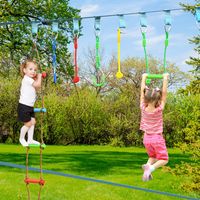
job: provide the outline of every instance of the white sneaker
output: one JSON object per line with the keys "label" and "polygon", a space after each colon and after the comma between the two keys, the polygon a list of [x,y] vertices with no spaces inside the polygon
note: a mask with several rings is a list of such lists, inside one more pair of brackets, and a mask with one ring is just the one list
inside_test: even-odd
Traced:
{"label": "white sneaker", "polygon": [[37,141],[33,140],[30,141],[28,141],[28,145],[32,144],[39,145],[41,144]]}
{"label": "white sneaker", "polygon": [[25,139],[20,138],[19,141],[22,145],[22,146],[27,147],[28,145],[28,144]]}
{"label": "white sneaker", "polygon": [[142,179],[144,181],[148,181],[153,179],[153,177],[151,173],[150,166],[151,165],[145,164],[143,165],[142,166],[142,167],[144,171],[144,173]]}

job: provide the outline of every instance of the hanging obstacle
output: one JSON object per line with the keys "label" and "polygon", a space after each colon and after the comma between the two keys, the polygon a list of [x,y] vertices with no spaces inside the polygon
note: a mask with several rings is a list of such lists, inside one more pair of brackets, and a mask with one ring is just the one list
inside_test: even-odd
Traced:
{"label": "hanging obstacle", "polygon": [[38,51],[37,46],[38,30],[38,23],[34,22],[31,24],[32,28],[32,39],[33,45],[32,49],[32,53],[33,55],[34,51],[36,51],[36,55],[38,60],[38,64],[39,70],[42,74],[42,78],[46,78],[47,75],[44,69],[41,67],[40,62],[39,52]]}
{"label": "hanging obstacle", "polygon": [[[142,35],[142,45],[144,50],[145,60],[146,70],[146,74],[147,72],[149,77],[150,76],[149,73],[148,58],[146,48],[146,36],[147,26],[146,13],[141,13],[140,16],[141,14],[140,21],[140,26],[142,27],[140,27]],[[151,79],[147,77],[146,82],[146,84],[150,84]]]}
{"label": "hanging obstacle", "polygon": [[[117,78],[121,78],[123,77],[123,73],[121,72],[120,59],[120,37],[121,32],[120,30],[125,27],[125,23],[123,17],[125,16],[132,15],[136,15],[140,14],[141,16],[140,22],[141,26],[141,30],[143,29],[142,33],[143,39],[143,44],[145,55],[146,69],[148,66],[148,60],[146,50],[146,37],[144,29],[146,29],[147,26],[145,17],[146,13],[159,13],[163,12],[163,10],[149,10],[151,11],[141,12],[126,13],[120,14],[110,14],[98,16],[99,18],[117,16],[119,17],[120,24],[119,28],[117,32],[118,58],[118,73],[117,71],[116,76]],[[74,76],[72,81],[75,83],[79,82],[80,79],[78,75],[77,54],[78,45],[79,27],[79,20],[93,18],[98,18],[95,16],[86,16],[78,19],[73,19],[73,23],[74,45]],[[52,28],[55,33],[58,31],[58,23],[65,23],[70,20],[72,20],[72,18],[64,19],[65,18],[61,18],[59,19],[51,19],[53,20],[42,19],[35,21],[30,21],[24,22],[26,21],[6,22],[0,23],[0,26],[10,25],[17,24],[29,24],[31,23],[36,25],[35,33],[37,33],[37,24],[48,25],[52,24]],[[57,66],[56,59],[56,41],[53,41],[54,45],[52,43],[53,51],[53,60],[54,82],[56,82],[56,70]],[[196,9],[192,10],[192,11],[196,18],[197,25],[200,29],[200,7],[196,7]],[[161,75],[148,73],[148,76],[147,81],[149,81],[149,79],[162,79],[162,73]],[[168,13],[175,11],[180,11],[185,10],[182,8],[176,8],[164,11],[165,12]],[[166,33],[166,37],[168,37],[168,33]],[[100,82],[102,81],[98,81],[96,82]],[[67,29],[62,29],[65,30]],[[168,40],[167,38],[166,41]]]}
{"label": "hanging obstacle", "polygon": [[124,16],[123,15],[119,15],[119,28],[117,30],[117,46],[118,52],[117,56],[118,54],[118,60],[117,58],[118,62],[118,70],[116,74],[116,76],[119,80],[120,79],[123,77],[123,73],[121,71],[121,65],[120,56],[121,40],[121,35],[122,31],[120,31],[126,28],[126,27],[124,19]]}
{"label": "hanging obstacle", "polygon": [[74,40],[73,38],[74,46],[74,74],[73,83],[77,83],[81,80],[80,79],[78,75],[78,71],[77,56],[78,44],[79,28],[79,20],[77,19],[73,19],[73,28]]}
{"label": "hanging obstacle", "polygon": [[[43,179],[42,170],[42,153],[43,149],[47,146],[44,144],[43,137],[43,121],[44,113],[46,112],[46,108],[44,108],[44,94],[43,96],[44,91],[43,87],[41,87],[42,103],[42,108],[34,108],[34,112],[40,112],[41,114],[41,135],[40,140],[41,138],[41,142],[39,145],[35,144],[29,144],[27,148],[26,146],[26,173],[24,181],[26,184],[27,191],[28,195],[28,200],[30,200],[30,193],[29,184],[39,184],[40,186],[40,188],[38,194],[38,200],[40,200],[41,190],[45,183],[45,180]],[[31,147],[36,147],[40,148],[40,178],[38,179],[34,179],[29,177],[29,166],[28,168],[29,162],[28,164],[29,151]],[[40,65],[40,59],[39,54],[37,48],[37,37],[36,38],[33,42],[34,44],[33,49],[35,49],[37,54],[37,58],[39,62],[38,64],[40,72],[41,72],[42,69]],[[38,29],[38,24],[34,23],[32,23],[32,35],[37,35]],[[46,77],[46,73],[42,73],[42,77],[44,78]]]}
{"label": "hanging obstacle", "polygon": [[[41,191],[43,186],[44,186],[45,182],[45,180],[43,178],[42,161],[42,153],[43,149],[47,146],[44,144],[43,137],[43,121],[44,113],[46,112],[46,108],[44,108],[44,103],[43,92],[43,88],[42,90],[42,108],[34,108],[34,112],[40,112],[41,114],[41,136],[40,134],[41,143],[39,145],[35,144],[31,144],[27,147],[26,154],[26,175],[24,181],[26,184],[28,196],[28,200],[30,200],[30,195],[29,184],[39,184],[40,186],[40,188],[38,194],[38,200],[40,200]],[[40,178],[38,179],[34,179],[29,177],[29,170],[28,166],[29,164],[28,160],[29,162],[28,156],[29,158],[29,152],[30,148],[34,148],[32,147],[36,147],[40,148]]]}
{"label": "hanging obstacle", "polygon": [[[163,78],[163,74],[151,74],[149,70],[149,66],[147,53],[146,48],[146,36],[147,26],[146,13],[141,13],[140,22],[142,37],[142,44],[144,51],[145,56],[146,72],[148,74],[147,76],[146,83],[148,86],[151,82],[151,79],[161,79]],[[164,64],[163,62],[164,73],[166,73],[167,72],[166,67],[166,53],[169,41],[169,32],[171,29],[171,19],[170,10],[165,10],[165,22],[164,20],[165,26],[164,25],[165,31],[165,39],[164,56]]]}
{"label": "hanging obstacle", "polygon": [[52,57],[53,73],[53,78],[55,84],[57,81],[56,69],[57,69],[56,53],[56,41],[58,34],[58,24],[57,22],[53,22],[52,25],[52,30],[53,34],[52,41],[52,48],[53,52]]}
{"label": "hanging obstacle", "polygon": [[164,60],[163,58],[164,62],[163,65],[164,69],[164,73],[167,73],[166,66],[167,68],[166,59],[166,55],[167,49],[169,42],[169,33],[171,29],[171,25],[172,21],[171,17],[170,10],[163,11],[165,12],[165,19],[164,21],[165,25],[164,23],[165,35],[165,40],[164,55]]}
{"label": "hanging obstacle", "polygon": [[101,69],[100,58],[100,52],[99,54],[100,48],[100,17],[95,17],[94,29],[95,29],[96,46],[96,67],[95,65],[96,73],[96,78],[93,79],[93,84],[98,87],[104,86],[105,84],[105,76]]}
{"label": "hanging obstacle", "polygon": [[[32,40],[33,44],[32,51],[32,55],[33,55],[35,50],[37,58],[39,58],[39,53],[38,52],[37,45],[38,31],[38,23],[34,22],[32,24]],[[40,64],[40,60],[38,60],[39,64],[38,67],[39,65],[39,70],[42,71]]]}

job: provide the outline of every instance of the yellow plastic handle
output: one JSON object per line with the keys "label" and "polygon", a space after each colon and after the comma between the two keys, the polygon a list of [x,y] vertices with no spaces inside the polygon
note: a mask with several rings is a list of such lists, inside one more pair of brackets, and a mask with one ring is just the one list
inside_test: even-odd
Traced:
{"label": "yellow plastic handle", "polygon": [[120,79],[121,78],[123,77],[123,73],[122,75],[121,70],[120,61],[121,63],[120,58],[120,38],[121,34],[120,36],[121,32],[120,28],[118,28],[117,33],[117,39],[118,53],[118,70],[116,74],[116,77]]}

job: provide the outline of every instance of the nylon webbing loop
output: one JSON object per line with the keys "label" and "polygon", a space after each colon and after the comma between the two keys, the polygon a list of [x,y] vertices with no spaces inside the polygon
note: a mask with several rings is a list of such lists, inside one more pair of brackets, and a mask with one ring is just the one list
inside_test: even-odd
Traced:
{"label": "nylon webbing loop", "polygon": [[32,34],[37,34],[38,32],[38,23],[34,22],[32,22],[31,26],[32,24]]}
{"label": "nylon webbing loop", "polygon": [[144,12],[142,13],[140,13],[140,22],[141,30],[142,32],[146,32],[147,28],[147,20],[146,13]]}
{"label": "nylon webbing loop", "polygon": [[38,31],[38,23],[34,22],[32,22],[31,26],[32,24],[32,42],[33,40],[32,54],[33,54],[35,50],[38,62],[38,67],[40,72],[42,72],[42,69],[40,63],[40,58],[37,46]]}
{"label": "nylon webbing loop", "polygon": [[197,7],[195,11],[195,14],[197,22],[200,22],[200,7]]}
{"label": "nylon webbing loop", "polygon": [[102,18],[98,17],[95,17],[94,27],[95,31],[96,47],[95,55],[96,63],[95,67],[96,71],[96,75],[93,79],[93,84],[98,87],[100,87],[104,85],[105,83],[105,76],[101,69],[100,56],[100,19]]}
{"label": "nylon webbing loop", "polygon": [[75,18],[73,20],[73,33],[74,35],[78,35],[79,33],[79,19]]}
{"label": "nylon webbing loop", "polygon": [[94,22],[95,35],[97,36],[98,35],[99,37],[100,33],[100,28],[101,30],[100,22],[101,18],[99,17],[95,17]]}
{"label": "nylon webbing loop", "polygon": [[125,29],[126,28],[126,24],[124,19],[124,15],[119,15],[119,28],[121,29]]}
{"label": "nylon webbing loop", "polygon": [[165,18],[164,22],[165,26],[165,31],[168,32],[171,30],[171,25],[172,21],[171,14],[170,10],[166,10],[164,11],[165,13]]}
{"label": "nylon webbing loop", "polygon": [[52,31],[55,33],[59,32],[58,31],[58,22],[53,22],[52,25]]}

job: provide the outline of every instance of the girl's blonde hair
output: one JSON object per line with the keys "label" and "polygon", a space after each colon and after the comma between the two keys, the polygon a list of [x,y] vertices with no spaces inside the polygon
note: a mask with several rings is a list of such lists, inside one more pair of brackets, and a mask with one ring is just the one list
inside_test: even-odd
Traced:
{"label": "girl's blonde hair", "polygon": [[20,66],[20,73],[22,77],[25,75],[24,70],[28,65],[28,63],[34,63],[37,68],[38,68],[38,65],[36,61],[32,59],[28,59],[30,58],[23,60]]}
{"label": "girl's blonde hair", "polygon": [[151,89],[146,87],[144,90],[144,101],[146,104],[150,103],[155,102],[155,107],[158,107],[160,104],[162,96],[162,92],[159,88]]}

